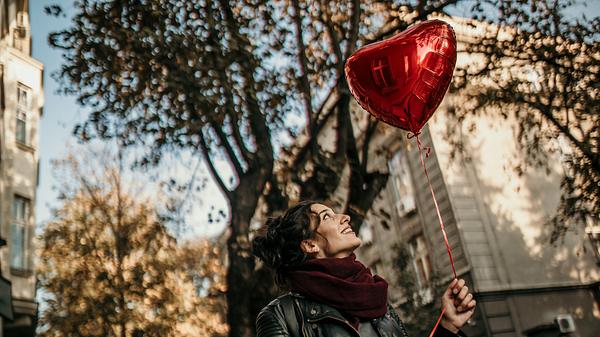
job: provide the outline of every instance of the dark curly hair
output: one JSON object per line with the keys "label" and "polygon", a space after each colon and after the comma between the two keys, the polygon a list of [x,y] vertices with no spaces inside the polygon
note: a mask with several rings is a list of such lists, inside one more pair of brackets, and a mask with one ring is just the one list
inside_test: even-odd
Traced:
{"label": "dark curly hair", "polygon": [[317,203],[316,201],[308,200],[299,203],[291,207],[281,216],[270,218],[266,221],[265,225],[258,231],[258,235],[252,240],[252,248],[253,254],[276,272],[276,283],[280,286],[284,285],[285,281],[284,273],[286,269],[300,265],[310,257],[300,249],[300,245],[301,241],[314,237],[314,232],[311,228],[311,218],[315,217],[314,212],[310,209],[312,205]]}

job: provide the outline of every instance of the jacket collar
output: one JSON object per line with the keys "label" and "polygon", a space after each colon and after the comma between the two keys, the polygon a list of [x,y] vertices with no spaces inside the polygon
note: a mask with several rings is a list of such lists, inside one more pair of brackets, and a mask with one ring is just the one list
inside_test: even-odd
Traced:
{"label": "jacket collar", "polygon": [[[331,318],[347,322],[349,324],[348,320],[340,313],[340,311],[326,304],[314,301],[315,300],[310,300],[306,301],[303,301],[304,305],[303,312],[306,316],[307,321],[315,321],[320,320],[326,318]],[[306,297],[300,294],[294,292],[290,292],[291,296],[302,299],[307,299]]]}

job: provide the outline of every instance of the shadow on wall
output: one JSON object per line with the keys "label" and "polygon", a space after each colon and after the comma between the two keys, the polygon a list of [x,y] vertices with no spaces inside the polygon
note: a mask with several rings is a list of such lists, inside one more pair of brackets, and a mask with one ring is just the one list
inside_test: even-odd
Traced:
{"label": "shadow on wall", "polygon": [[[486,179],[478,179],[481,189],[481,194],[487,215],[490,220],[494,237],[490,238],[498,243],[509,286],[539,286],[570,282],[588,283],[600,280],[600,274],[596,264],[595,257],[589,243],[581,232],[568,232],[562,241],[550,245],[550,233],[553,229],[546,223],[555,210],[560,196],[559,184],[560,176],[555,173],[547,174],[542,170],[531,169],[519,177],[508,168],[504,168],[504,173],[509,179],[499,186],[486,182]],[[473,163],[482,163],[481,159],[473,157]],[[475,166],[476,173],[487,168]],[[479,149],[473,149],[472,154],[480,153]]]}
{"label": "shadow on wall", "polygon": [[[574,320],[576,330],[568,335],[573,337],[596,336],[600,328],[600,311],[598,297],[598,289],[592,289],[588,285],[600,281],[600,275],[593,251],[582,232],[568,232],[563,240],[554,245],[550,244],[550,233],[552,229],[546,222],[552,215],[557,206],[560,195],[559,183],[561,178],[557,170],[553,170],[548,174],[545,170],[530,168],[520,176],[510,168],[505,167],[502,173],[506,179],[500,182],[478,177],[483,204],[492,228],[490,240],[497,242],[500,258],[499,272],[504,271],[507,284],[501,285],[519,291],[499,292],[495,299],[502,300],[510,297],[514,307],[513,317],[518,322],[514,322],[526,336],[559,336],[560,331],[556,329],[555,318],[561,314],[570,314]],[[477,175],[490,174],[482,170],[489,170],[481,155],[483,149],[473,146],[470,150],[473,168]]]}

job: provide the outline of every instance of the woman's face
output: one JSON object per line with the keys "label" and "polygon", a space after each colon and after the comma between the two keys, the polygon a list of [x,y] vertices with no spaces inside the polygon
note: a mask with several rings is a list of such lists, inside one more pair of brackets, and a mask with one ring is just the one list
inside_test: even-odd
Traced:
{"label": "woman's face", "polygon": [[317,258],[324,258],[331,257],[340,258],[349,256],[353,251],[361,245],[361,241],[354,232],[350,224],[350,216],[343,214],[337,214],[330,208],[322,204],[311,204],[311,210],[314,215],[314,220],[311,224],[313,231],[316,227],[314,238],[308,240],[304,240],[301,244],[303,251]]}

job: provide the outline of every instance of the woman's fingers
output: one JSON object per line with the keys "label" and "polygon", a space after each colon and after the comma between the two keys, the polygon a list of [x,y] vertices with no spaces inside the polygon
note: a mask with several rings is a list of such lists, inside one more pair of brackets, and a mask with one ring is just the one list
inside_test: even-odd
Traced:
{"label": "woman's fingers", "polygon": [[459,293],[462,288],[464,287],[465,283],[464,279],[460,279],[455,283],[453,282],[454,284],[452,293],[455,295]]}
{"label": "woman's fingers", "polygon": [[455,299],[458,303],[462,302],[469,293],[468,294],[468,290],[469,290],[467,286],[464,286],[456,296]]}
{"label": "woman's fingers", "polygon": [[458,283],[458,279],[453,279],[452,281],[446,290],[443,296],[446,296],[450,298],[453,293],[453,290],[457,283]]}
{"label": "woman's fingers", "polygon": [[457,314],[467,314],[468,311],[472,311],[476,305],[473,294],[469,292],[469,288],[465,285],[466,283],[464,279],[454,279],[447,288],[445,293],[443,297],[447,299],[449,307],[448,310],[451,310]]}
{"label": "woman's fingers", "polygon": [[474,303],[470,303],[473,302],[474,302],[473,297],[474,296],[470,293],[468,293],[462,301],[457,307],[457,310],[462,311],[469,309],[473,307],[474,307]]}

